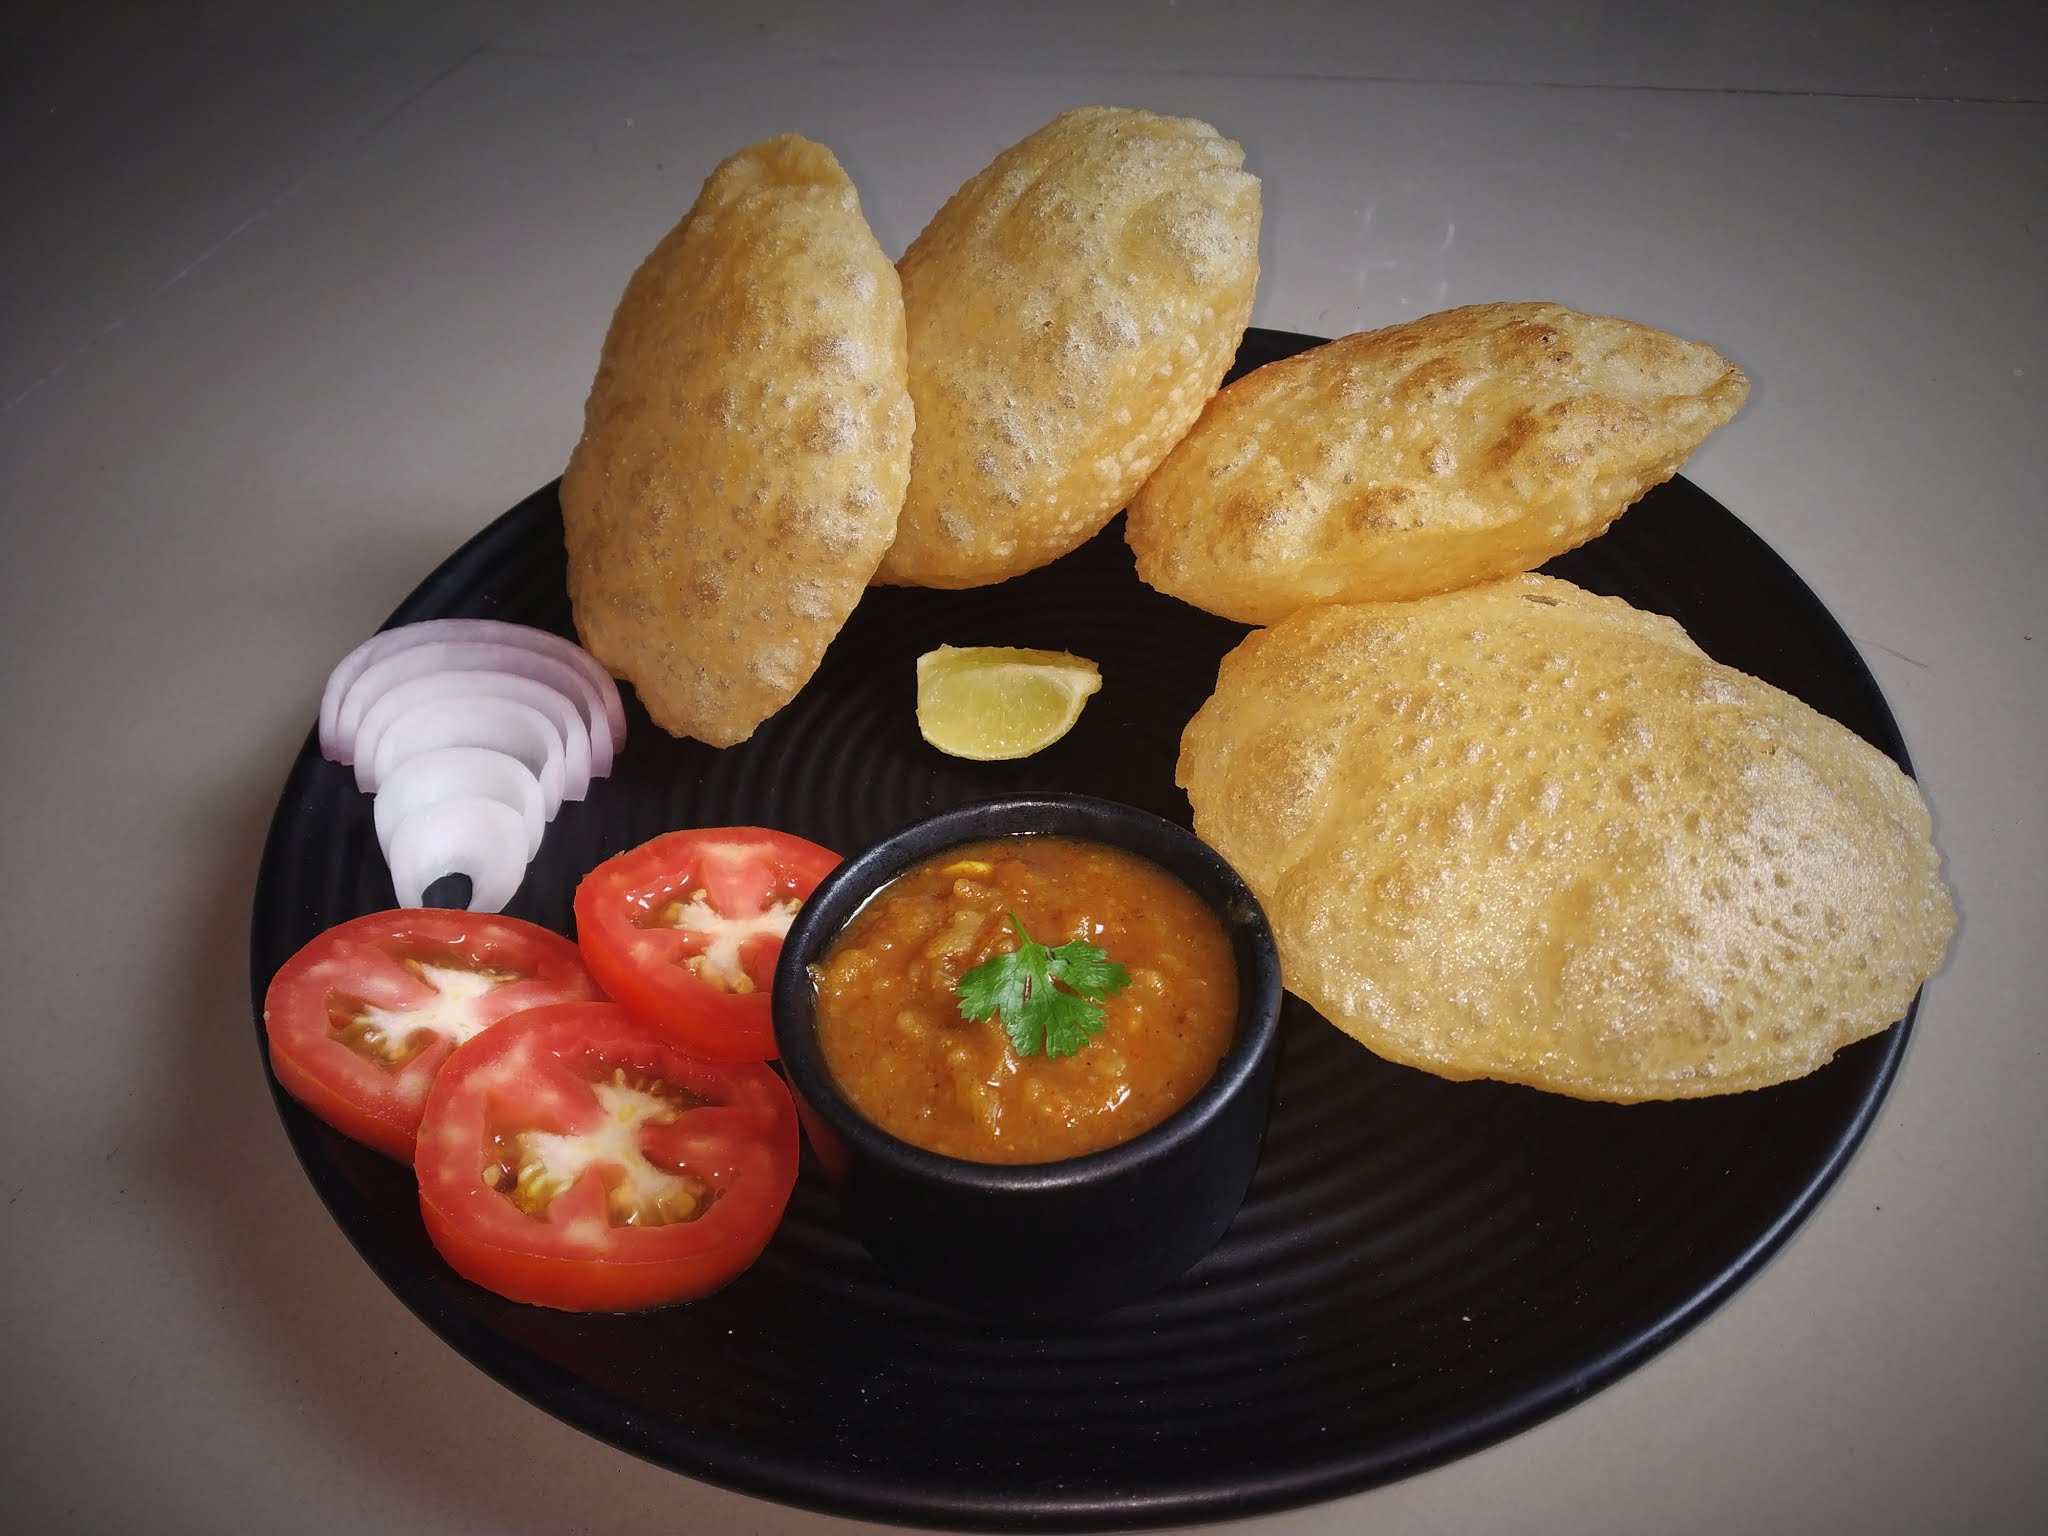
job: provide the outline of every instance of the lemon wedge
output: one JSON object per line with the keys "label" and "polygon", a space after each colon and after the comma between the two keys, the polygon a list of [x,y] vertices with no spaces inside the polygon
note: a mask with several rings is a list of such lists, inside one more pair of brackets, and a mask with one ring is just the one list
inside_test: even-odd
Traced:
{"label": "lemon wedge", "polygon": [[1005,647],[942,647],[919,656],[917,663],[917,718],[924,740],[948,755],[980,761],[1008,760],[1029,756],[1062,738],[1075,725],[1085,703],[1102,685],[1096,663],[1064,652]]}

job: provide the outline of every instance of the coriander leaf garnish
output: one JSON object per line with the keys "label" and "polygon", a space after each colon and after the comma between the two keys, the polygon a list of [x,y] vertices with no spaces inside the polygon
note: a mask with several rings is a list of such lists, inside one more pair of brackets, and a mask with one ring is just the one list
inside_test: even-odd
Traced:
{"label": "coriander leaf garnish", "polygon": [[1020,1057],[1043,1053],[1050,1058],[1074,1054],[1104,1027],[1105,1015],[1100,1000],[1123,990],[1130,982],[1127,967],[1109,960],[1105,951],[1078,938],[1051,950],[1033,941],[1013,911],[1006,914],[1020,944],[1014,952],[993,957],[964,974],[956,986],[961,1016],[976,1023],[999,1015],[1014,1050]]}

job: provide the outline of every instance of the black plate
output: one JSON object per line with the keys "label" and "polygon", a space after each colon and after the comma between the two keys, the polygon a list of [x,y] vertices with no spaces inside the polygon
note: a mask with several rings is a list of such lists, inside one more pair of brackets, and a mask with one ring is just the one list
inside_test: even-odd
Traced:
{"label": "black plate", "polygon": [[[570,1316],[508,1303],[455,1277],[424,1238],[409,1171],[338,1136],[278,1092],[279,1114],[315,1188],[372,1268],[430,1327],[496,1379],[579,1428],[678,1471],[799,1505],[904,1522],[1051,1528],[1147,1524],[1248,1513],[1359,1490],[1482,1447],[1569,1405],[1667,1345],[1729,1295],[1809,1213],[1865,1131],[1902,1055],[1910,1019],[1796,1084],[1723,1099],[1617,1108],[1491,1083],[1456,1084],[1379,1061],[1289,998],[1273,1119],[1260,1169],[1240,1216],[1217,1250],[1160,1297],[1069,1329],[1003,1331],[897,1290],[849,1235],[815,1166],[806,1162],[782,1229],[755,1267],[720,1295],[638,1316]],[[673,826],[774,825],[849,852],[926,813],[986,794],[1025,789],[1088,791],[1189,820],[1172,775],[1180,729],[1212,688],[1218,659],[1245,631],[1138,584],[1118,523],[1067,559],[1001,586],[962,593],[881,588],[868,593],[811,684],[748,743],[722,752],[665,737],[629,700],[629,742],[611,778],[554,822],[511,912],[569,933],[573,885],[598,860]],[[1713,656],[1788,689],[1906,763],[1901,741],[1872,676],[1811,591],[1752,532],[1681,479],[1654,491],[1604,536],[1547,569],[1677,619]],[[327,925],[393,904],[365,796],[308,741],[287,781],[261,866],[250,955],[256,1003],[276,966]],[[942,642],[1063,648],[1098,660],[1106,683],[1067,739],[1021,764],[968,765],[924,747],[914,725],[913,657]],[[557,498],[550,486],[498,519],[427,578],[391,622],[447,615],[506,617],[571,634]],[[1240,370],[1302,349],[1311,337],[1251,331]]]}

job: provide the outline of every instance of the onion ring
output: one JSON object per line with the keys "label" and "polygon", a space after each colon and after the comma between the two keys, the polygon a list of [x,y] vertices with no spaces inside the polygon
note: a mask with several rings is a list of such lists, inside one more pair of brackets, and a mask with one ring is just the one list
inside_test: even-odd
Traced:
{"label": "onion ring", "polygon": [[396,717],[380,738],[372,768],[375,782],[384,782],[404,759],[435,748],[461,746],[482,747],[500,751],[520,761],[540,782],[546,819],[552,820],[561,805],[564,779],[564,750],[559,732],[550,717],[529,705],[508,699],[486,696],[468,696],[418,704]]}
{"label": "onion ring", "polygon": [[489,671],[434,671],[389,687],[365,712],[353,739],[353,757],[358,788],[368,792],[382,792],[377,766],[378,746],[391,723],[420,704],[470,697],[498,697],[528,704],[549,716],[561,738],[564,750],[563,799],[573,801],[585,799],[592,775],[590,725],[573,700],[544,683],[513,673]]}
{"label": "onion ring", "polygon": [[[490,619],[431,619],[378,632],[357,646],[333,670],[324,687],[319,716],[318,739],[323,756],[345,764],[351,762],[350,737],[369,701],[355,706],[347,731],[343,727],[344,701],[366,672],[379,663],[425,645],[484,645],[560,663],[579,681],[563,682],[518,664],[516,658],[478,656],[419,671],[463,666],[513,672],[551,683],[580,702],[590,726],[592,774],[603,777],[626,736],[625,714],[615,681],[588,652],[561,636],[532,627]],[[403,679],[387,676],[384,686]]]}
{"label": "onion ring", "polygon": [[424,808],[401,820],[393,832],[388,857],[398,905],[413,908],[423,904],[427,887],[437,878],[454,873],[466,874],[471,882],[470,911],[499,912],[510,901],[523,879],[528,862],[521,854],[525,833],[519,813],[499,800],[478,796],[446,800]]}
{"label": "onion ring", "polygon": [[498,800],[519,814],[524,832],[523,859],[529,862],[539,851],[546,821],[543,795],[537,777],[514,757],[485,747],[458,746],[432,749],[407,758],[382,782],[374,800],[373,816],[379,846],[389,862],[393,835],[400,824],[415,814],[453,800],[481,798]]}

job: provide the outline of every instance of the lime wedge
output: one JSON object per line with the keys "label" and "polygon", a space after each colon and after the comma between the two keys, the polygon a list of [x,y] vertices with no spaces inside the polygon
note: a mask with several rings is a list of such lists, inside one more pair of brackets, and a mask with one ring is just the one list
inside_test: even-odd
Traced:
{"label": "lime wedge", "polygon": [[917,719],[925,741],[949,755],[980,761],[1007,760],[1029,756],[1063,737],[1076,722],[1087,699],[1101,687],[1100,673],[1094,662],[1063,652],[1005,647],[940,647],[917,660]]}

